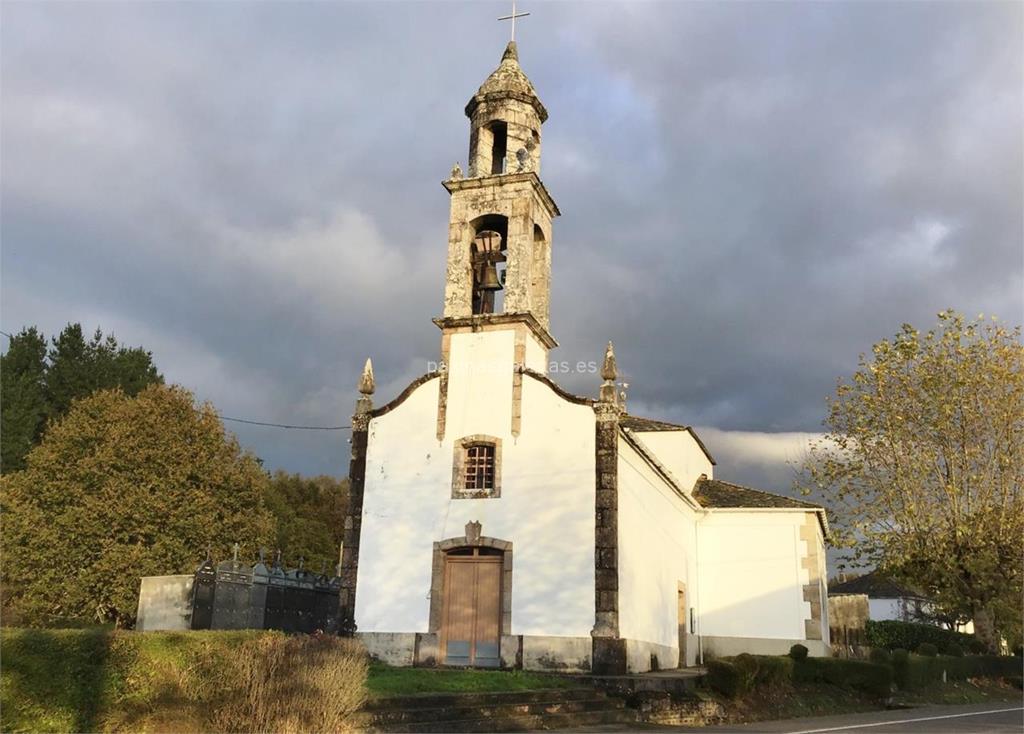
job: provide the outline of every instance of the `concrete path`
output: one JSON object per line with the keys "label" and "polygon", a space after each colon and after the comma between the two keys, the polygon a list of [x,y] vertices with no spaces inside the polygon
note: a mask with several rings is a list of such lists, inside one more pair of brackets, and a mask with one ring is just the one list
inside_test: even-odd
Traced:
{"label": "concrete path", "polygon": [[610,726],[564,730],[575,732],[595,732],[654,731],[700,734],[749,734],[757,732],[767,734],[1019,734],[1024,731],[1024,705],[1008,703],[989,703],[969,706],[926,706],[910,709],[760,722],[751,724],[696,728],[643,725],[634,729]]}

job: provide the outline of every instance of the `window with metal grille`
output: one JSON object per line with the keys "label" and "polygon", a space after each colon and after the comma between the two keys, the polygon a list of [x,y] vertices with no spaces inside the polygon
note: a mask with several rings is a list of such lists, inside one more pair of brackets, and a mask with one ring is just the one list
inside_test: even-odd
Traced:
{"label": "window with metal grille", "polygon": [[474,444],[465,448],[464,477],[464,489],[469,490],[489,490],[494,488],[495,464],[495,446],[488,444]]}

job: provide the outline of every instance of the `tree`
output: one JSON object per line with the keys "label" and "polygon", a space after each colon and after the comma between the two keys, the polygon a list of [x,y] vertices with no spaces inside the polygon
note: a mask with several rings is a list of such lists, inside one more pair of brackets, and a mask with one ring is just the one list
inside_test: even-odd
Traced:
{"label": "tree", "polygon": [[26,469],[0,478],[0,505],[5,523],[0,543],[4,558],[5,610],[26,623],[47,624],[59,619],[78,618],[129,626],[134,622],[140,576],[193,572],[206,548],[223,559],[236,539],[251,554],[272,537],[273,520],[262,502],[270,480],[252,455],[242,451],[209,404],[197,406],[191,394],[182,388],[151,385],[132,398],[119,389],[99,391],[75,403],[65,417],[50,427],[40,444],[29,452]]}
{"label": "tree", "polygon": [[873,565],[926,591],[948,613],[973,618],[979,638],[995,651],[1000,628],[1019,635],[1024,543],[1024,360],[1020,328],[1009,330],[997,322],[967,321],[959,314],[948,311],[939,314],[939,327],[923,335],[908,324],[892,339],[878,342],[869,357],[861,356],[859,368],[849,382],[840,380],[825,422],[828,432],[811,447],[806,467],[804,492],[818,491],[832,508],[836,521],[835,543],[847,549],[846,558],[859,565]]}
{"label": "tree", "polygon": [[104,336],[98,327],[90,341],[85,340],[81,324],[67,325],[59,336],[54,338],[50,352],[46,383],[51,417],[56,418],[65,414],[73,401],[86,396],[97,390],[119,387],[129,396],[135,396],[148,385],[164,381],[152,361],[152,355],[140,347],[130,348],[120,346],[113,335]]}
{"label": "tree", "polygon": [[48,412],[48,405],[45,392],[46,362],[46,338],[33,327],[12,336],[8,351],[0,357],[0,437],[0,472],[16,471],[24,468],[24,457],[41,436]]}
{"label": "tree", "polygon": [[0,472],[6,473],[23,468],[25,455],[41,438],[47,423],[63,416],[75,400],[87,396],[96,390],[119,387],[129,396],[135,396],[148,385],[162,383],[163,379],[153,363],[151,353],[139,347],[131,348],[121,347],[112,335],[104,336],[98,328],[90,341],[86,341],[80,324],[68,324],[47,351],[45,338],[34,326],[14,336],[0,368],[3,410],[3,430],[0,436]]}
{"label": "tree", "polygon": [[324,476],[310,478],[279,471],[272,476],[265,497],[266,506],[274,516],[276,524],[276,548],[282,550],[286,563],[297,566],[300,558],[304,560],[306,568],[318,571],[323,567],[330,574],[337,562],[348,499],[348,480]]}

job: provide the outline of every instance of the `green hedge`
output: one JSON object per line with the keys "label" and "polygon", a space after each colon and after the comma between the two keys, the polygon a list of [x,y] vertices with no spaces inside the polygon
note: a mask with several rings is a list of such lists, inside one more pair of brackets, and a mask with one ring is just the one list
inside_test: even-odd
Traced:
{"label": "green hedge", "polygon": [[871,647],[877,647],[889,650],[900,648],[915,651],[923,644],[931,644],[943,652],[951,645],[956,645],[964,649],[971,649],[971,643],[975,639],[973,635],[956,632],[931,625],[890,620],[867,620],[865,626],[866,644]]}
{"label": "green hedge", "polygon": [[998,656],[920,656],[898,648],[891,656],[891,662],[886,659],[888,654],[880,649],[872,654],[873,661],[853,660],[837,658],[811,658],[795,661],[788,656],[769,656],[742,654],[735,657],[709,661],[707,665],[707,683],[714,690],[728,697],[740,696],[755,688],[773,686],[790,681],[808,683],[825,683],[848,689],[855,689],[879,698],[889,697],[894,681],[901,690],[920,688],[942,682],[944,671],[947,681],[959,681],[975,678],[997,678],[1014,679],[1022,674],[1020,657]]}
{"label": "green hedge", "polygon": [[858,660],[850,660],[838,658],[809,658],[796,664],[793,671],[793,680],[800,682],[827,683],[844,688],[852,688],[880,698],[887,698],[890,694],[893,681],[893,669],[888,665]]}
{"label": "green hedge", "polygon": [[893,667],[896,685],[904,690],[925,687],[942,681],[944,671],[948,681],[961,681],[973,678],[1000,678],[1020,675],[1021,671],[1020,659],[1014,657],[994,656],[972,656],[962,657],[941,655],[933,656],[910,655],[903,658],[894,656]]}
{"label": "green hedge", "polygon": [[737,666],[726,660],[709,660],[706,665],[706,679],[709,686],[715,691],[729,698],[734,698],[746,692],[743,680],[743,675]]}

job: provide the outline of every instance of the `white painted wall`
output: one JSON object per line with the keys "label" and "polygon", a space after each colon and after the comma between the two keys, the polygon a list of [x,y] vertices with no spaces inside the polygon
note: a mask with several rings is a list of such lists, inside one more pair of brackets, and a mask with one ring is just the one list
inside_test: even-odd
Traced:
{"label": "white painted wall", "polygon": [[547,368],[548,352],[546,347],[537,340],[532,331],[528,331],[525,346],[525,366],[542,374],[547,374],[548,370]]}
{"label": "white painted wall", "polygon": [[[688,606],[697,607],[695,512],[628,442],[620,438],[618,470],[619,492],[618,517],[619,539],[619,613],[620,635],[627,639],[658,644],[678,649],[678,620],[677,593],[679,581],[685,584]],[[696,636],[689,636],[687,643],[687,664],[695,664],[697,650]],[[673,667],[679,662],[675,659],[658,659],[661,667]],[[642,662],[641,670],[647,670],[649,659]],[[644,434],[641,439],[646,444],[648,434]]]}
{"label": "white painted wall", "polygon": [[869,618],[876,621],[889,620],[894,620],[905,621],[906,617],[901,599],[893,598],[869,598]]}
{"label": "white painted wall", "polygon": [[[565,401],[544,384],[528,376],[523,376],[521,436],[511,436],[511,404],[514,334],[511,330],[451,335],[446,435],[440,443],[436,437],[438,378],[423,384],[396,409],[370,422],[363,519],[355,616],[362,632],[427,632],[433,542],[463,535],[468,521],[482,522],[482,534],[513,542],[512,629],[505,634],[588,636],[594,622],[594,536],[595,418],[592,408]],[[486,434],[502,439],[501,497],[493,499],[451,499],[454,441],[470,434]]]}
{"label": "white painted wall", "polygon": [[691,491],[701,473],[713,479],[713,465],[690,432],[681,431],[632,432],[649,448],[656,454],[658,459],[672,474],[684,490]]}
{"label": "white painted wall", "polygon": [[799,528],[806,514],[802,512],[724,512],[714,510],[698,524],[701,630],[702,635],[715,636],[804,639],[804,620],[810,617],[810,603],[803,601],[803,584],[807,583],[808,572],[800,568],[802,542],[799,538]]}

